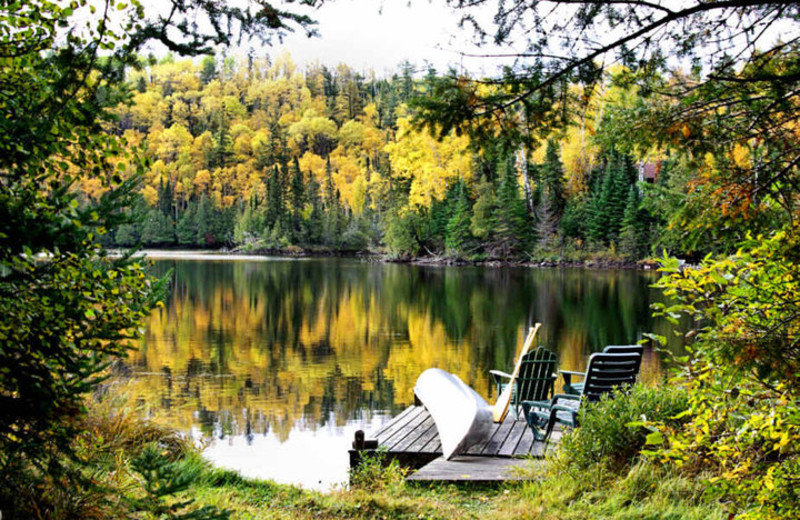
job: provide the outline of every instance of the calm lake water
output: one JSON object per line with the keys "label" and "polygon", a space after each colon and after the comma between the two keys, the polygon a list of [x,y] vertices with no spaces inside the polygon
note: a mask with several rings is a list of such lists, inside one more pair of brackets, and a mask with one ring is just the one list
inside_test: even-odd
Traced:
{"label": "calm lake water", "polygon": [[[439,367],[456,374],[490,400],[489,369],[509,370],[529,326],[542,322],[537,342],[557,352],[561,369],[584,369],[587,355],[609,344],[634,343],[646,332],[664,333],[665,325],[651,320],[649,306],[660,294],[649,287],[656,275],[629,271],[419,266],[363,262],[351,259],[211,259],[203,258],[157,260],[153,268],[158,276],[171,272],[172,289],[164,307],[155,311],[147,320],[147,331],[138,351],[131,353],[113,386],[139,406],[147,417],[209,441],[206,456],[215,463],[249,475],[323,490],[347,480],[348,449],[356,430],[373,431],[414,401],[412,389],[417,376],[428,367]],[[642,378],[659,378],[659,357],[649,350],[643,361]]]}

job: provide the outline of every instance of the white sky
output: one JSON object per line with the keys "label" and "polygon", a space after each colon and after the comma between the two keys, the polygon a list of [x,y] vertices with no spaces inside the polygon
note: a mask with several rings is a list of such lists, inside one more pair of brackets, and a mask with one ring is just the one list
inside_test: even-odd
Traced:
{"label": "white sky", "polygon": [[497,60],[462,57],[459,52],[482,52],[472,44],[472,29],[459,29],[460,14],[446,6],[445,0],[334,0],[311,12],[311,17],[318,21],[319,37],[309,39],[299,32],[289,36],[282,45],[276,43],[267,52],[276,57],[286,49],[298,65],[316,62],[331,67],[343,62],[357,70],[373,70],[379,75],[396,71],[400,63],[407,60],[423,71],[428,63],[443,73],[451,64],[458,69],[464,67],[473,72],[496,73]]}

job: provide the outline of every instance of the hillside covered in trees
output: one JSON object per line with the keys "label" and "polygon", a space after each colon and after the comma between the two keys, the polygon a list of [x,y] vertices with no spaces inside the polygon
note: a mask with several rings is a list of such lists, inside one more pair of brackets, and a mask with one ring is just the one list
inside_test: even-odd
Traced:
{"label": "hillside covered in trees", "polygon": [[[130,209],[136,222],[120,226],[109,239],[117,246],[132,245],[298,251],[383,251],[394,257],[411,258],[424,255],[474,259],[582,259],[592,254],[619,251],[617,258],[638,259],[647,256],[653,247],[686,254],[697,246],[683,241],[663,225],[682,200],[681,167],[662,149],[635,150],[614,137],[619,118],[639,101],[634,88],[618,85],[625,71],[609,76],[604,84],[585,94],[583,110],[570,115],[575,125],[546,142],[514,144],[494,138],[478,139],[452,133],[440,137],[415,123],[416,108],[437,92],[435,70],[417,80],[410,63],[388,78],[357,72],[345,65],[297,67],[287,54],[275,60],[206,57],[201,61],[152,60],[127,78],[133,104],[118,108],[114,131],[123,137],[131,149],[138,148],[148,160],[138,202]],[[87,197],[99,198],[103,190],[99,179],[84,180],[80,187]]]}

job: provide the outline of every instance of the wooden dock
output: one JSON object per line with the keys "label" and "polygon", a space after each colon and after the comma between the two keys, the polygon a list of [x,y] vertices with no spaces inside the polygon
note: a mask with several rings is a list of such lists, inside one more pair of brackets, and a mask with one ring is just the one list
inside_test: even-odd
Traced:
{"label": "wooden dock", "polygon": [[[408,480],[491,482],[516,479],[513,467],[522,466],[528,456],[540,458],[544,455],[545,443],[534,440],[532,432],[524,420],[516,420],[511,412],[500,425],[495,423],[485,441],[472,446],[464,453],[450,461],[443,460],[438,432],[431,416],[423,406],[414,405],[407,408],[385,426],[373,434],[370,440],[357,439],[350,453],[350,463],[353,468],[359,463],[363,454],[371,454],[377,451],[384,453],[387,461],[397,460],[403,467],[421,470],[410,476]],[[550,442],[558,442],[561,432],[555,431]]]}

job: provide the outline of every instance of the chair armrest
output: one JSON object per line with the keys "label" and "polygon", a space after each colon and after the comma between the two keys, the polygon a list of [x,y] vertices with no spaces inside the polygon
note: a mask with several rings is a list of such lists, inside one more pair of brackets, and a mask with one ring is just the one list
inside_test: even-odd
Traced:
{"label": "chair armrest", "polygon": [[511,379],[512,375],[502,371],[498,370],[490,370],[489,373],[497,378],[504,378]]}
{"label": "chair armrest", "polygon": [[559,372],[562,376],[566,385],[571,385],[571,378],[574,374],[574,376],[581,377],[585,378],[585,372],[575,371],[559,370]]}

